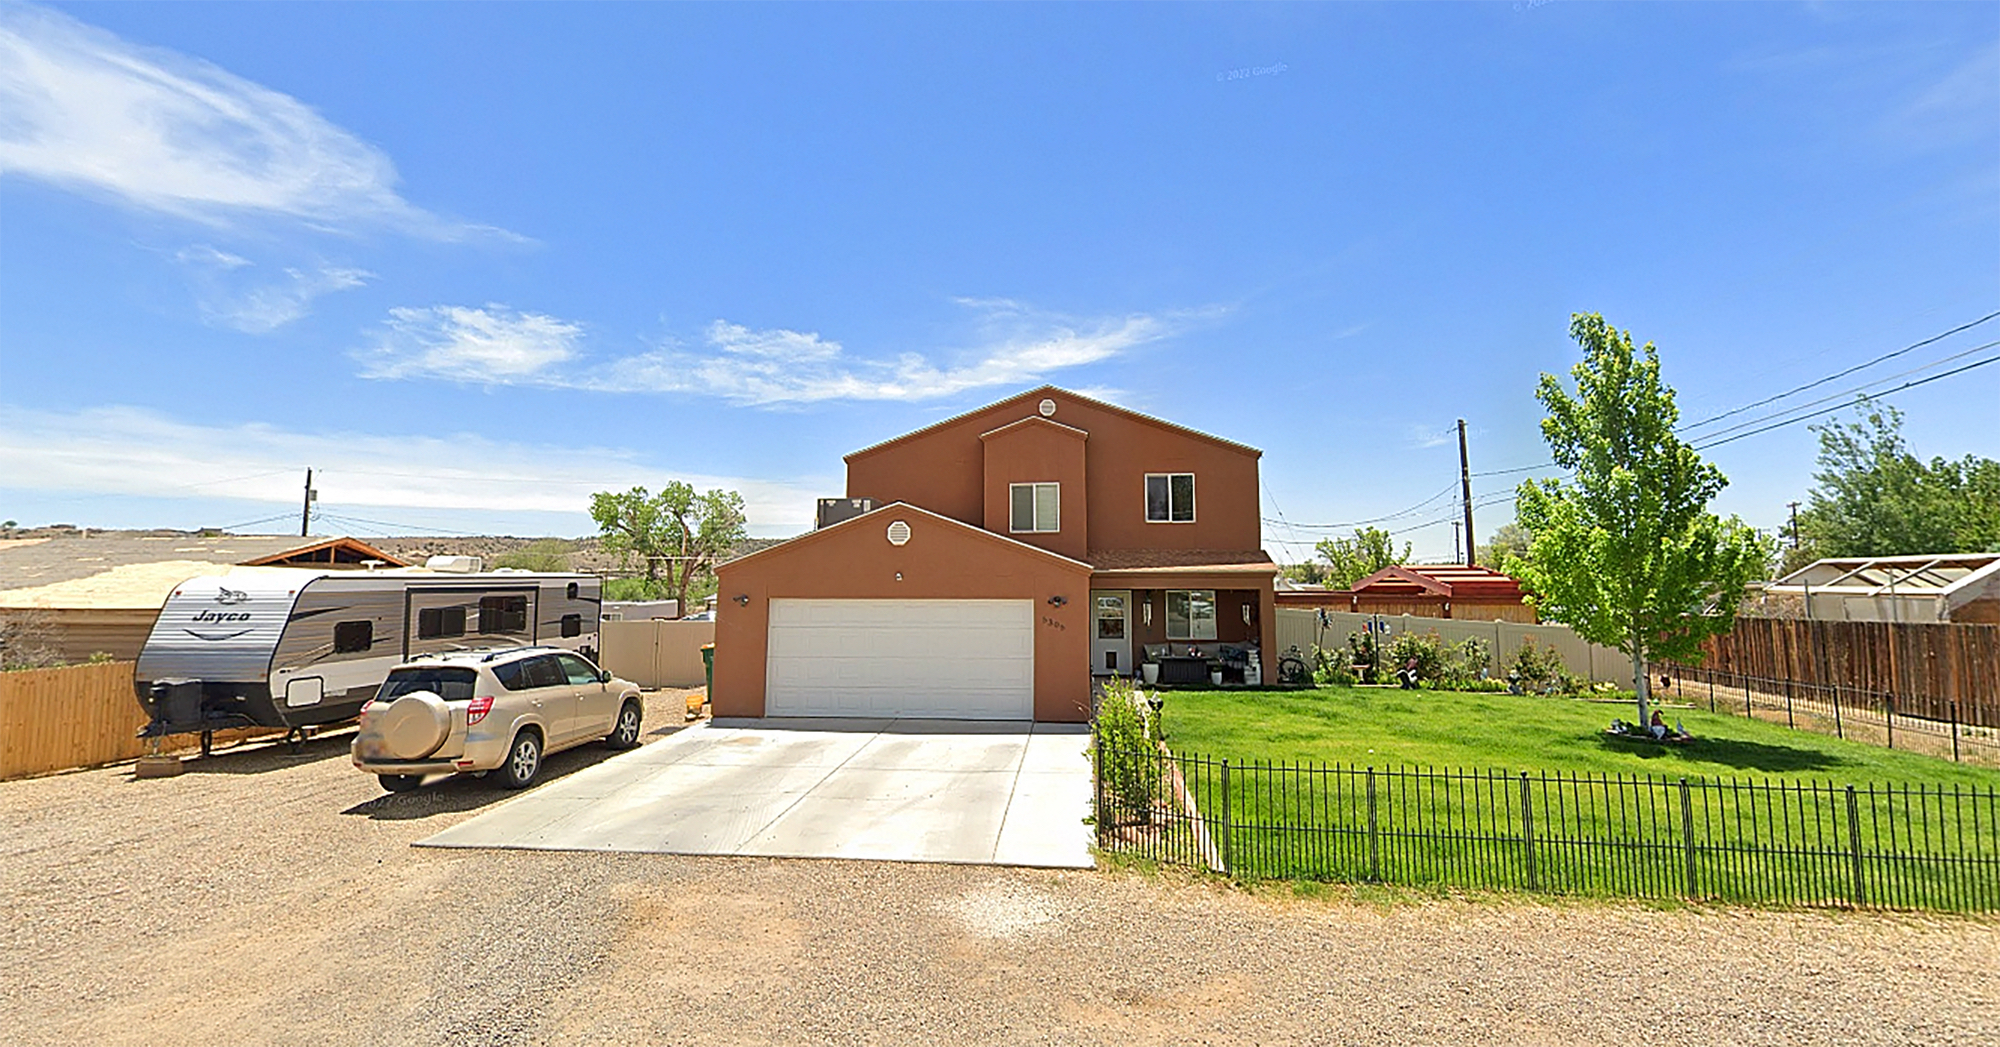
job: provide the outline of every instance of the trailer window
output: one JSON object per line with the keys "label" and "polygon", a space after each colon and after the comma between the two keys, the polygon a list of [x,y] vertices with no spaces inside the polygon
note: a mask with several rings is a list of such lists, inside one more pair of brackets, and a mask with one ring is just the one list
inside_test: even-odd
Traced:
{"label": "trailer window", "polygon": [[401,669],[392,671],[379,690],[375,700],[386,701],[416,691],[430,691],[449,701],[471,700],[478,676],[475,670],[464,668],[439,668]]}
{"label": "trailer window", "polygon": [[580,636],[583,630],[582,625],[582,617],[578,614],[568,614],[561,617],[561,636],[567,638]]}
{"label": "trailer window", "polygon": [[420,609],[418,635],[420,639],[427,639],[464,636],[465,632],[466,610],[463,606],[428,608]]}
{"label": "trailer window", "polygon": [[372,636],[373,622],[368,620],[336,622],[333,632],[333,653],[345,653],[364,652],[372,648]]}
{"label": "trailer window", "polygon": [[523,596],[483,596],[479,603],[479,633],[484,634],[525,633],[528,629],[527,597]]}

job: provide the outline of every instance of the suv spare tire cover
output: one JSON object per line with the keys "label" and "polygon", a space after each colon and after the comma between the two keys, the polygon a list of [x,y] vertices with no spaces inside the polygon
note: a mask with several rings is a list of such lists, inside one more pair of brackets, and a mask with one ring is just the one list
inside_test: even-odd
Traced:
{"label": "suv spare tire cover", "polygon": [[398,697],[384,708],[372,712],[369,725],[372,732],[377,734],[384,750],[396,759],[418,759],[431,755],[443,744],[449,734],[450,708],[438,694],[428,691],[414,691]]}

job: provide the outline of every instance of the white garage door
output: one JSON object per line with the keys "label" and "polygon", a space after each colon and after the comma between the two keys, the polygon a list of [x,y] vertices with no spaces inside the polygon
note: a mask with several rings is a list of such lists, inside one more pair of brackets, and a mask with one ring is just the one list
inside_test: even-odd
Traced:
{"label": "white garage door", "polygon": [[958,600],[774,599],[770,601],[766,687],[767,716],[893,716],[918,718],[1033,719],[1034,607],[1032,600]]}

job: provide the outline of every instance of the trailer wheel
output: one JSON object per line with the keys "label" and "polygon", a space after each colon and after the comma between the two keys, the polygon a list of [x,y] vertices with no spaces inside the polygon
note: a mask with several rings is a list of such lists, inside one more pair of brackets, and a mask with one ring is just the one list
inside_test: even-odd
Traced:
{"label": "trailer wheel", "polygon": [[381,774],[377,777],[384,789],[390,792],[406,792],[417,788],[422,784],[424,775]]}

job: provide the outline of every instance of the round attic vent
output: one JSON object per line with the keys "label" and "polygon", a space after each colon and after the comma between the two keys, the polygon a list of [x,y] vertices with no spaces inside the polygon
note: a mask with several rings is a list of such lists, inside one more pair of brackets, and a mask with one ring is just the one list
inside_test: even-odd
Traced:
{"label": "round attic vent", "polygon": [[901,546],[907,543],[911,535],[910,526],[904,520],[896,520],[887,527],[887,538],[891,545]]}
{"label": "round attic vent", "polygon": [[1055,401],[1046,398],[1041,400],[1038,406],[1038,410],[1041,416],[1045,417],[1049,417],[1053,416],[1057,408]]}

